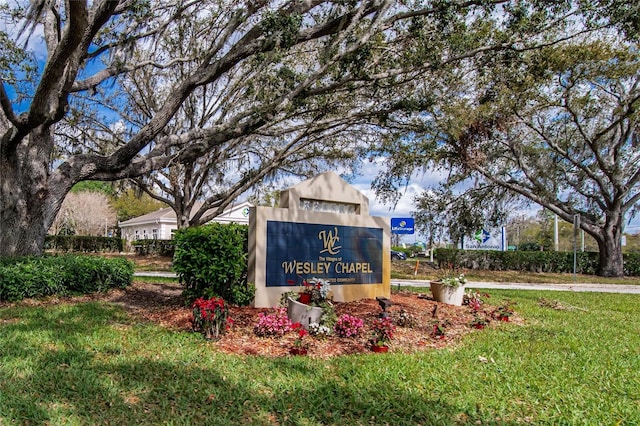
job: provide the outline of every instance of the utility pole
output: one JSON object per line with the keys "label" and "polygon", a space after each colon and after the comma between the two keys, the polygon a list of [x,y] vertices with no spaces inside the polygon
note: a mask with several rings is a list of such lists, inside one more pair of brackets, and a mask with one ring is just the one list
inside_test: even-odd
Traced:
{"label": "utility pole", "polygon": [[577,241],[578,233],[580,229],[580,214],[574,214],[573,219],[574,230],[573,237],[573,263],[574,283],[576,279],[577,267]]}
{"label": "utility pole", "polygon": [[554,249],[556,252],[559,251],[558,224],[558,216],[556,213],[554,216]]}

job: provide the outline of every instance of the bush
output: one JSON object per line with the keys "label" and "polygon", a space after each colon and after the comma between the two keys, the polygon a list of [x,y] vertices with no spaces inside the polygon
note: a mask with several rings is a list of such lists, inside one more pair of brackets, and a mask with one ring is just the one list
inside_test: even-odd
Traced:
{"label": "bush", "polygon": [[[460,268],[496,270],[518,270],[536,272],[567,273],[573,272],[573,252],[537,251],[481,251],[437,248],[434,252],[434,260],[441,266]],[[576,258],[576,265],[577,273],[586,274],[595,274],[599,265],[598,252],[578,252]],[[628,253],[623,255],[624,263],[624,273],[628,276],[640,276],[640,253]]]}
{"label": "bush", "polygon": [[137,255],[155,255],[173,257],[175,252],[175,240],[146,239],[141,240],[136,240],[131,243]]}
{"label": "bush", "polygon": [[67,252],[122,252],[124,247],[124,243],[122,239],[114,237],[86,236],[74,236],[48,235],[45,240],[45,249]]}
{"label": "bush", "polygon": [[624,265],[624,271],[625,275],[632,276],[640,276],[640,252],[632,252],[624,255],[625,260]]}
{"label": "bush", "polygon": [[213,223],[205,226],[182,229],[176,232],[175,238],[176,246],[173,261],[173,268],[177,273],[181,283],[185,286],[184,296],[189,302],[201,297],[207,298],[221,297],[231,303],[238,305],[248,305],[255,295],[255,288],[251,283],[247,283],[248,229],[247,225]]}
{"label": "bush", "polygon": [[125,259],[106,259],[101,257],[64,255],[60,256],[30,257],[3,259],[0,263],[0,300],[17,301],[26,298],[42,297],[52,295],[84,294],[99,291],[105,291],[111,288],[124,287],[130,284],[133,276],[134,264]]}

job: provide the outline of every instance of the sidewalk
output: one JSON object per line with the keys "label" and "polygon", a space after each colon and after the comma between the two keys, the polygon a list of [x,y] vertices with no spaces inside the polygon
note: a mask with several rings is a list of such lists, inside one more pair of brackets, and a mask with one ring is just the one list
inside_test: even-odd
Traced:
{"label": "sidewalk", "polygon": [[[559,284],[521,283],[476,282],[467,282],[466,287],[470,288],[485,289],[503,289],[526,290],[541,290],[562,291],[585,292],[625,293],[630,294],[640,294],[640,285],[604,284],[585,283]],[[391,279],[391,286],[429,287],[429,281],[417,280]]]}
{"label": "sidewalk", "polygon": [[[465,286],[469,288],[486,289],[503,289],[526,290],[540,290],[561,291],[584,292],[623,293],[628,294],[640,294],[640,285],[595,284],[591,283],[558,284],[518,283],[478,282],[468,282]],[[429,281],[423,280],[391,279],[391,287],[403,286],[414,287],[429,287]],[[176,278],[176,274],[171,272],[153,271],[142,271],[140,272],[135,272],[133,276],[142,277],[157,277]]]}

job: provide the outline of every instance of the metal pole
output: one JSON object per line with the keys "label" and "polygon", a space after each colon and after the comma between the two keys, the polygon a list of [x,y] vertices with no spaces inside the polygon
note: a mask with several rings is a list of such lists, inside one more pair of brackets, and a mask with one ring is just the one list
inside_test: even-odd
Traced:
{"label": "metal pole", "polygon": [[573,218],[574,225],[573,242],[574,259],[573,260],[574,262],[573,267],[574,281],[576,280],[577,266],[577,239],[578,231],[580,228],[580,216],[576,213]]}
{"label": "metal pole", "polygon": [[554,249],[556,252],[559,251],[558,224],[558,217],[556,213],[554,216]]}

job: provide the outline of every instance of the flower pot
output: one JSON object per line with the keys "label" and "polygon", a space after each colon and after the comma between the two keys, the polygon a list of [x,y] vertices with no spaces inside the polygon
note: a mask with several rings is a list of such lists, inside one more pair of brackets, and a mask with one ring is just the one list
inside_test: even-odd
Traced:
{"label": "flower pot", "polygon": [[389,348],[388,346],[384,345],[382,346],[373,344],[371,348],[373,352],[378,353],[384,353],[388,352]]}
{"label": "flower pot", "polygon": [[307,355],[308,351],[306,348],[300,347],[291,347],[289,351],[291,355]]}
{"label": "flower pot", "polygon": [[437,281],[431,281],[430,286],[431,292],[435,300],[438,302],[444,303],[452,305],[461,306],[463,301],[465,290],[465,286],[461,285],[456,287],[446,286],[441,283]]}
{"label": "flower pot", "polygon": [[307,293],[300,293],[299,295],[298,302],[305,304],[307,304],[311,303],[311,294]]}
{"label": "flower pot", "polygon": [[322,308],[310,306],[294,300],[289,297],[288,300],[288,305],[287,314],[289,319],[294,323],[299,322],[306,330],[311,323],[319,323],[321,317],[324,311]]}

